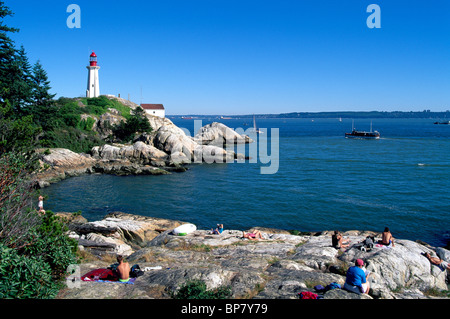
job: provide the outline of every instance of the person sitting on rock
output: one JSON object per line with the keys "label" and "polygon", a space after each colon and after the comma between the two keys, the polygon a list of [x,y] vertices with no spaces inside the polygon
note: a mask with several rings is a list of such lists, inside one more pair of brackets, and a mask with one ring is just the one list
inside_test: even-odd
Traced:
{"label": "person sitting on rock", "polygon": [[337,249],[344,248],[346,248],[350,246],[349,241],[344,241],[344,239],[341,233],[337,230],[335,230],[333,235],[332,236],[332,246]]}
{"label": "person sitting on rock", "polygon": [[215,230],[211,230],[212,232],[212,234],[221,234],[223,231],[223,224],[217,224],[217,228]]}
{"label": "person sitting on rock", "polygon": [[424,256],[433,264],[439,267],[442,271],[449,270],[450,270],[450,264],[447,262],[441,259],[433,253],[433,256],[432,256],[428,253],[423,253]]}
{"label": "person sitting on rock", "polygon": [[250,240],[254,240],[263,239],[261,232],[258,230],[253,231],[255,232],[251,232],[247,233],[243,232],[243,238],[248,238]]}
{"label": "person sitting on rock", "polygon": [[348,291],[353,292],[358,294],[362,293],[364,294],[368,294],[370,289],[370,284],[368,280],[368,276],[364,270],[364,261],[361,259],[357,259],[354,266],[350,267],[347,271],[345,284],[343,288]]}
{"label": "person sitting on rock", "polygon": [[117,260],[119,264],[116,269],[117,274],[120,282],[128,282],[130,278],[130,273],[131,269],[128,262],[125,260],[124,260],[123,256],[119,255],[117,256]]}
{"label": "person sitting on rock", "polygon": [[386,246],[390,246],[392,243],[392,247],[394,247],[394,239],[388,227],[385,227],[385,228],[382,234],[382,239],[378,243]]}

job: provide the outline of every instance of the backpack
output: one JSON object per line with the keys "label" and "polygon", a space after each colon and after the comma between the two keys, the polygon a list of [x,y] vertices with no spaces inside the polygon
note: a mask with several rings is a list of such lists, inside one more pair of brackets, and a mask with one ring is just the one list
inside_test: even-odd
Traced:
{"label": "backpack", "polygon": [[135,278],[143,275],[144,273],[140,268],[140,266],[136,264],[132,266],[130,272],[130,277]]}
{"label": "backpack", "polygon": [[367,248],[373,248],[374,242],[374,238],[369,236],[368,235],[364,241],[364,246]]}
{"label": "backpack", "polygon": [[331,283],[325,287],[325,292],[333,289],[341,289],[341,287],[338,283],[334,282]]}

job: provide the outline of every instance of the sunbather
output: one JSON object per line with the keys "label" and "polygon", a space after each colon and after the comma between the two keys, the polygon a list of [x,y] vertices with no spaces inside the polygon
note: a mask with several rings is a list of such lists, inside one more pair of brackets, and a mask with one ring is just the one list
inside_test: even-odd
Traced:
{"label": "sunbather", "polygon": [[385,227],[385,229],[383,233],[382,234],[382,238],[379,242],[379,244],[385,245],[388,246],[392,244],[392,247],[394,247],[394,238],[391,233],[388,227]]}
{"label": "sunbather", "polygon": [[131,269],[128,262],[120,255],[117,256],[117,262],[118,260],[119,264],[116,269],[119,279],[120,282],[128,282],[130,278],[130,273]]}
{"label": "sunbather", "polygon": [[433,264],[437,266],[442,270],[450,270],[450,264],[447,262],[441,259],[434,254],[432,256],[428,253],[424,253],[423,255]]}
{"label": "sunbather", "polygon": [[337,249],[344,248],[346,248],[350,246],[349,241],[344,241],[344,239],[341,233],[337,230],[335,230],[333,235],[332,236],[332,246]]}
{"label": "sunbather", "polygon": [[243,238],[248,238],[250,240],[254,240],[263,239],[261,232],[258,230],[253,231],[255,232],[251,232],[247,233],[243,232]]}

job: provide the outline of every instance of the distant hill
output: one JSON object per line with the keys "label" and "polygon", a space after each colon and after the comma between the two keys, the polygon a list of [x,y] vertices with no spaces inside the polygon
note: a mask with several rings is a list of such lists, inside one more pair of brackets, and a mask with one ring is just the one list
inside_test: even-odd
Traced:
{"label": "distant hill", "polygon": [[392,118],[423,118],[446,119],[450,119],[450,110],[443,112],[432,112],[428,109],[423,111],[411,111],[407,112],[401,111],[394,111],[390,112],[380,111],[349,111],[327,112],[297,112],[274,114],[259,114],[237,115],[168,115],[169,118],[191,118],[195,119],[212,118],[220,119],[224,117],[228,119],[243,118],[251,118],[254,116],[257,118],[353,118],[365,118],[369,119]]}

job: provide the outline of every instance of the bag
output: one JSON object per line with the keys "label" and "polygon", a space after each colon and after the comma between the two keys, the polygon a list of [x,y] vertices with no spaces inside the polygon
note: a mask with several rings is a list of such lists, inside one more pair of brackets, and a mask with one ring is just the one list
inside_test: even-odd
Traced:
{"label": "bag", "polygon": [[341,289],[341,287],[338,283],[334,282],[331,283],[325,287],[325,292],[333,289]]}
{"label": "bag", "polygon": [[302,292],[298,294],[300,299],[318,299],[318,295],[314,293],[307,291],[303,292]]}
{"label": "bag", "polygon": [[321,285],[317,285],[313,287],[315,288],[314,289],[318,292],[324,291],[326,289]]}
{"label": "bag", "polygon": [[372,237],[369,236],[368,235],[364,241],[364,246],[367,248],[373,248],[373,241],[374,241]]}
{"label": "bag", "polygon": [[140,268],[140,266],[136,264],[132,266],[130,272],[130,277],[135,278],[136,278],[143,275],[144,273]]}

